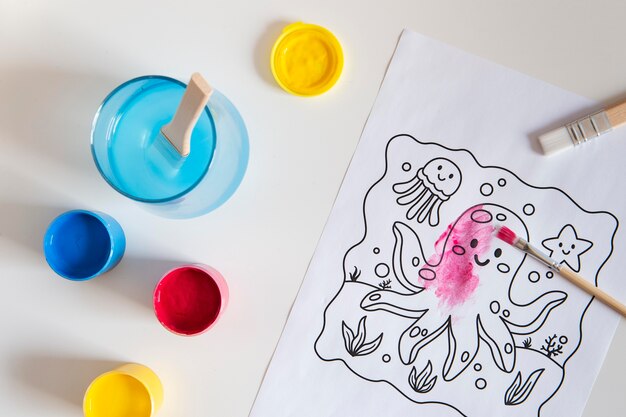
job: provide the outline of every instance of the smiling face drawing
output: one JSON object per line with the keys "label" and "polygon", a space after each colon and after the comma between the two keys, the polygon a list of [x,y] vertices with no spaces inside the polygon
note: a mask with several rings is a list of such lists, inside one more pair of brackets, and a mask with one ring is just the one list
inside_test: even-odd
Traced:
{"label": "smiling face drawing", "polygon": [[549,256],[561,263],[565,263],[576,272],[580,272],[580,256],[589,250],[593,245],[591,241],[585,239],[579,238],[573,226],[569,224],[564,226],[556,237],[546,239],[541,243],[546,249],[550,250]]}
{"label": "smiling face drawing", "polygon": [[445,196],[450,196],[458,190],[461,180],[461,174],[459,168],[452,162],[443,158],[437,158],[432,160],[423,167],[424,175],[436,190],[440,191]]}
{"label": "smiling face drawing", "polygon": [[417,285],[428,290],[432,290],[440,300],[442,306],[450,310],[468,300],[473,294],[479,283],[479,276],[487,274],[504,274],[511,271],[510,262],[521,262],[521,254],[511,248],[504,248],[511,252],[507,258],[513,258],[506,261],[502,257],[504,253],[499,241],[493,237],[494,228],[492,222],[493,218],[490,212],[481,208],[477,208],[460,217],[454,225],[449,227],[435,243],[436,252],[419,271],[419,280]]}
{"label": "smiling face drawing", "polygon": [[[490,229],[497,221],[559,260],[600,281],[607,274],[600,269],[613,257],[618,222],[609,212],[588,212],[557,187],[534,187],[503,167],[483,166],[466,150],[448,150],[434,143],[424,143],[402,134],[387,143],[384,174],[362,194],[362,205],[356,207],[360,190],[350,198],[363,218],[348,226],[355,239],[352,246],[346,247],[340,269],[339,262],[323,263],[312,270],[312,278],[326,280],[330,273],[343,282],[335,294],[336,285],[328,285],[326,296],[335,295],[324,308],[322,332],[315,343],[316,356],[329,363],[329,372],[344,372],[349,383],[350,372],[373,394],[363,401],[363,409],[376,410],[380,400],[375,394],[387,383],[403,395],[395,395],[401,409],[414,414],[437,412],[436,407],[448,406],[440,414],[470,416],[542,416],[558,405],[557,390],[577,381],[565,376],[566,365],[570,367],[594,349],[580,349],[581,343],[592,343],[581,331],[591,299],[530,256],[492,236]],[[558,211],[561,223],[549,223]],[[415,404],[404,404],[404,396]]]}
{"label": "smiling face drawing", "polygon": [[[492,259],[487,259],[484,261],[480,261],[477,254],[474,254],[474,255],[473,259],[476,264],[477,265],[482,267],[488,265],[491,260]],[[473,239],[470,243],[470,247],[472,248],[476,248],[478,244],[478,240],[477,239]],[[497,259],[497,257],[501,256],[502,251],[499,247],[494,253],[494,255]]]}
{"label": "smiling face drawing", "polygon": [[393,191],[401,195],[397,199],[397,203],[404,206],[408,206],[406,217],[410,220],[415,218],[420,224],[428,218],[429,225],[436,227],[439,223],[439,211],[441,204],[449,199],[460,187],[462,176],[458,166],[448,159],[442,158],[435,158],[418,170],[414,177],[404,182],[394,184]]}
{"label": "smiling face drawing", "polygon": [[[496,262],[501,257],[503,253],[502,249],[498,247],[494,250],[492,254],[493,258],[487,258],[481,261],[477,253],[474,254],[473,259],[476,265],[480,267],[486,266],[490,263],[492,259]],[[498,271],[503,272],[509,268],[508,264],[504,263],[498,263]],[[479,244],[478,239],[472,239],[470,242],[470,248],[476,248]],[[492,242],[499,243],[494,241]]]}
{"label": "smiling face drawing", "polygon": [[[509,289],[516,271],[524,257],[522,252],[495,239],[493,221],[495,216],[510,216],[506,223],[518,230],[526,230],[520,220],[512,213],[498,206],[486,204],[473,207],[461,215],[455,223],[451,224],[435,243],[435,252],[425,264],[412,267],[403,260],[414,258],[414,253],[402,253],[408,248],[421,247],[418,236],[407,225],[396,223],[393,230],[396,240],[393,265],[398,281],[411,295],[387,290],[372,291],[361,301],[361,307],[367,311],[381,310],[417,320],[402,335],[399,341],[399,351],[402,361],[406,364],[413,363],[421,349],[442,335],[448,334],[449,350],[442,369],[444,379],[452,380],[466,369],[478,350],[480,338],[489,348],[496,366],[506,372],[510,372],[515,363],[515,345],[512,334],[529,331],[540,326],[552,309],[564,301],[566,294],[556,291],[545,294],[530,303],[522,305],[514,303],[509,297]],[[413,244],[407,240],[418,240]]]}

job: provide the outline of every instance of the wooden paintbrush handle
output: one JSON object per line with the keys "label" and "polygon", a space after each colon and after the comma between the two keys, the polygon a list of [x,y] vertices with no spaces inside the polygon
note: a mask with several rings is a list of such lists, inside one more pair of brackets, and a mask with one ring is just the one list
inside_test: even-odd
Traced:
{"label": "wooden paintbrush handle", "polygon": [[171,122],[162,127],[161,131],[182,156],[187,156],[190,152],[190,148],[191,134],[213,91],[211,87],[199,73],[194,73],[184,93],[180,103]]}
{"label": "wooden paintbrush handle", "polygon": [[626,123],[626,101],[621,103],[620,103],[609,108],[605,110],[608,119],[612,127],[616,128]]}
{"label": "wooden paintbrush handle", "polygon": [[624,317],[626,317],[626,306],[590,282],[585,279],[566,265],[563,265],[560,270],[560,274],[572,283],[597,299],[619,313]]}

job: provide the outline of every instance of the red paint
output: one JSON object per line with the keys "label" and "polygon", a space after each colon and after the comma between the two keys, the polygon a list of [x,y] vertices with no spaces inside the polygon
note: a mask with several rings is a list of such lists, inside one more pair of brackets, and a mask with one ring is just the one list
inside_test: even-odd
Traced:
{"label": "red paint", "polygon": [[[431,265],[437,266],[423,268],[434,270],[436,277],[432,280],[420,279],[420,283],[426,290],[434,290],[435,295],[440,299],[441,303],[451,308],[464,303],[472,296],[479,284],[479,277],[477,270],[482,267],[475,262],[475,255],[480,262],[485,262],[484,254],[489,250],[493,237],[493,229],[490,214],[478,206],[462,215],[455,224],[449,226],[435,244],[436,253],[427,261]],[[472,249],[471,244],[475,238],[478,244]]]}
{"label": "red paint", "polygon": [[498,238],[511,245],[514,245],[517,239],[515,232],[505,226],[501,226],[498,230],[497,235]]}
{"label": "red paint", "polygon": [[[436,240],[435,245],[436,248],[446,241],[446,239],[451,231],[454,225],[455,224],[449,224],[444,232],[440,235],[438,239]],[[455,244],[457,243],[455,240]]]}
{"label": "red paint", "polygon": [[173,332],[184,335],[193,335],[203,332],[215,323],[222,309],[223,295],[217,282],[208,272],[201,268],[193,266],[185,266],[173,270],[164,276],[156,287],[154,294],[154,307],[157,318],[164,326]]}

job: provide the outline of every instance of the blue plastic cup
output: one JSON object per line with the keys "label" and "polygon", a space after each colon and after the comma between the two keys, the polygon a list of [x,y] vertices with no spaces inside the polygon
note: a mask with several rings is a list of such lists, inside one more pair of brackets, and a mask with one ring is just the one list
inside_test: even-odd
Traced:
{"label": "blue plastic cup", "polygon": [[85,281],[107,272],[118,264],[124,254],[126,243],[124,232],[118,222],[109,215],[98,212],[82,210],[72,210],[62,214],[52,221],[48,228],[44,237],[43,246],[45,257],[48,264],[58,275],[73,281]]}
{"label": "blue plastic cup", "polygon": [[127,197],[142,203],[153,212],[169,218],[188,218],[208,213],[221,205],[231,197],[241,183],[247,166],[249,154],[248,134],[239,112],[223,94],[215,90],[192,132],[190,155],[184,158],[174,152],[162,152],[166,140],[160,132],[161,127],[172,120],[187,85],[177,80],[162,76],[144,76],[126,82],[115,89],[107,96],[97,112],[93,124],[91,138],[92,153],[95,163],[104,179],[116,190]]}

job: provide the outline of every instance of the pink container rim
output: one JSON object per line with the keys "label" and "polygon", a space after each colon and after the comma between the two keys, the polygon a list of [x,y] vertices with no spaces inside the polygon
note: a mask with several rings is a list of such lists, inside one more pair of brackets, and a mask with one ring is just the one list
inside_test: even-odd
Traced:
{"label": "pink container rim", "polygon": [[[205,264],[193,263],[195,264],[185,264],[172,268],[163,275],[155,287],[153,294],[153,310],[157,319],[164,328],[174,334],[182,336],[196,336],[204,333],[213,327],[219,320],[227,306],[229,299],[229,291],[227,283],[222,274],[214,268]],[[220,306],[213,319],[204,326],[200,330],[191,332],[183,332],[171,327],[164,319],[163,314],[160,315],[163,292],[165,284],[170,279],[177,279],[175,274],[185,270],[191,270],[198,271],[202,273],[216,284],[219,294]]]}

